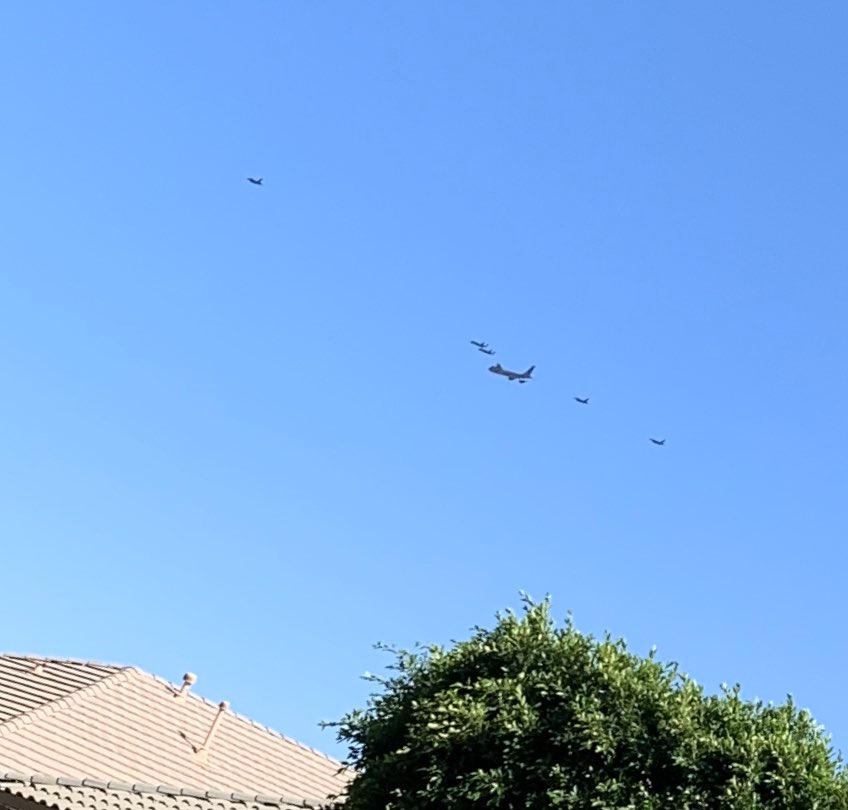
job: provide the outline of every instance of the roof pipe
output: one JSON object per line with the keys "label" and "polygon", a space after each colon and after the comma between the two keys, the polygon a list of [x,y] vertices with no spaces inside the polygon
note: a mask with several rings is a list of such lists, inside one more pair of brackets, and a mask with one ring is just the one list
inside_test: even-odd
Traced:
{"label": "roof pipe", "polygon": [[209,746],[222,717],[224,713],[229,707],[229,701],[221,701],[218,707],[218,711],[206,736],[204,741],[199,748],[195,749],[196,753],[200,756],[203,761],[207,760]]}
{"label": "roof pipe", "polygon": [[179,690],[174,695],[175,698],[184,700],[191,686],[197,681],[197,677],[194,673],[188,672],[183,675],[183,683]]}

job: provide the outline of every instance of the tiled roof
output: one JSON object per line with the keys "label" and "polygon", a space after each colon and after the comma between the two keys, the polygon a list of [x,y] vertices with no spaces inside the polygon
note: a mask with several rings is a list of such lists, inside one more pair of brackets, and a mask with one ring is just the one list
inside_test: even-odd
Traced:
{"label": "tiled roof", "polygon": [[[199,751],[220,708],[190,692],[185,698],[175,698],[176,686],[132,667],[110,667],[40,659],[0,656],[0,670],[12,674],[0,683],[0,706],[23,706],[22,695],[29,695],[29,708],[0,721],[0,772],[63,774],[106,782],[118,781],[129,784],[176,785],[194,789],[278,796],[294,796],[318,804],[343,792],[349,777],[340,771],[340,763],[237,714],[224,710],[205,754]],[[36,659],[44,664],[39,672],[34,672]]]}
{"label": "tiled roof", "polygon": [[51,701],[64,697],[77,690],[93,684],[114,673],[120,671],[121,667],[67,660],[54,660],[3,654],[0,658],[0,723],[37,708]]}
{"label": "tiled roof", "polygon": [[9,797],[18,797],[57,810],[292,810],[297,807],[319,810],[322,806],[293,797],[273,796],[216,791],[200,791],[181,788],[90,780],[10,773],[0,774],[0,807],[10,807],[16,810],[23,810],[22,804]]}

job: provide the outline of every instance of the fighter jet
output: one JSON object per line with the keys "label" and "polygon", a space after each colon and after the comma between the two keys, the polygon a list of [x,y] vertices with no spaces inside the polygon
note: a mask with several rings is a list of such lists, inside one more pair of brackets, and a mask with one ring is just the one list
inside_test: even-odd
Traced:
{"label": "fighter jet", "polygon": [[511,381],[517,381],[521,384],[526,383],[530,379],[535,366],[529,367],[525,372],[521,373],[516,372],[505,369],[499,363],[489,367],[489,371],[498,375],[505,376]]}
{"label": "fighter jet", "polygon": [[589,402],[589,398],[583,398],[577,397],[575,396],[574,398],[578,403],[583,404],[588,404]]}
{"label": "fighter jet", "polygon": [[482,350],[487,348],[488,344],[484,342],[479,342],[471,339],[470,343],[475,346]]}
{"label": "fighter jet", "polygon": [[262,185],[263,178],[256,178],[248,177],[247,180],[253,184],[258,185]]}
{"label": "fighter jet", "polygon": [[488,355],[493,355],[496,353],[494,350],[485,348],[478,348],[478,351]]}
{"label": "fighter jet", "polygon": [[650,441],[656,445],[660,445],[660,446],[664,445],[666,440],[664,439],[660,440],[652,438],[650,438]]}

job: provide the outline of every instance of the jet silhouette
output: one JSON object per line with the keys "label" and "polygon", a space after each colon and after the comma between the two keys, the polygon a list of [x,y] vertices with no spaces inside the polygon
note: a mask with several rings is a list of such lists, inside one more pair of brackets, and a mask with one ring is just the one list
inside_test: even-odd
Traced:
{"label": "jet silhouette", "polygon": [[575,396],[574,398],[578,403],[583,404],[588,404],[589,402],[589,398],[583,398],[577,397]]}
{"label": "jet silhouette", "polygon": [[496,353],[494,350],[486,348],[478,348],[478,351],[488,355],[493,355]]}
{"label": "jet silhouette", "polygon": [[531,376],[535,366],[529,367],[525,372],[521,373],[505,369],[499,363],[489,367],[489,371],[495,374],[507,377],[511,382],[516,380],[521,384],[525,383],[532,378]]}
{"label": "jet silhouette", "polygon": [[661,445],[660,446],[664,445],[666,440],[665,439],[659,440],[650,437],[650,441],[657,445]]}
{"label": "jet silhouette", "polygon": [[247,180],[253,184],[258,185],[262,185],[262,182],[263,178],[260,178],[256,179],[248,176]]}
{"label": "jet silhouette", "polygon": [[488,344],[484,342],[479,342],[471,339],[470,343],[475,346],[482,350],[488,347]]}

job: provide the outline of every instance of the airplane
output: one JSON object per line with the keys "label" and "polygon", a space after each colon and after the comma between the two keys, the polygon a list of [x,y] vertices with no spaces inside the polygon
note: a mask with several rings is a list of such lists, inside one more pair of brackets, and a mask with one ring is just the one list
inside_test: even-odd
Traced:
{"label": "airplane", "polygon": [[488,344],[484,342],[479,342],[471,339],[470,343],[474,345],[480,349],[486,349],[488,346]]}
{"label": "airplane", "polygon": [[511,382],[516,380],[521,384],[525,383],[530,379],[535,366],[529,367],[525,372],[521,373],[516,372],[505,369],[499,363],[489,367],[489,371],[497,375],[506,376]]}
{"label": "airplane", "polygon": [[256,179],[248,176],[247,180],[253,184],[258,185],[262,185],[262,182],[263,178],[260,178]]}
{"label": "airplane", "polygon": [[588,404],[589,402],[589,398],[583,398],[577,397],[575,396],[574,398],[578,403],[583,404]]}
{"label": "airplane", "polygon": [[659,440],[650,437],[650,441],[657,445],[661,445],[660,446],[664,445],[666,440],[665,439]]}
{"label": "airplane", "polygon": [[478,351],[488,355],[493,355],[496,353],[494,350],[485,348],[478,348]]}

